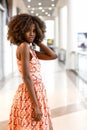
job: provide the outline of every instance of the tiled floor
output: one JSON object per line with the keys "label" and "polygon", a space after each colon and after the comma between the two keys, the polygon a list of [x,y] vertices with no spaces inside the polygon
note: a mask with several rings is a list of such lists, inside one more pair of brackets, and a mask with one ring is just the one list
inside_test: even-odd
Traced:
{"label": "tiled floor", "polygon": [[[59,64],[57,60],[53,60],[55,61],[41,61],[42,67],[42,69],[41,69],[43,81],[46,87],[49,103],[52,113],[52,120],[54,128],[54,130],[87,130],[87,84],[85,83],[80,79],[76,76],[70,72],[68,72],[63,68],[61,64]],[[20,77],[18,73],[14,73],[16,74],[11,77],[13,78],[8,78],[7,80],[0,82],[0,130],[7,130],[7,122],[9,115],[10,109],[15,92],[18,86],[18,85],[21,81]]]}

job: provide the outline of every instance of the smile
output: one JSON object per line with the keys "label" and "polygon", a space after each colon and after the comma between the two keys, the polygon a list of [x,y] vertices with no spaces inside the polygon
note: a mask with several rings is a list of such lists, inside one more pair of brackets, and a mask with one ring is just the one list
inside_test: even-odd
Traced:
{"label": "smile", "polygon": [[33,37],[29,37],[30,40],[31,38],[31,40],[35,38]]}

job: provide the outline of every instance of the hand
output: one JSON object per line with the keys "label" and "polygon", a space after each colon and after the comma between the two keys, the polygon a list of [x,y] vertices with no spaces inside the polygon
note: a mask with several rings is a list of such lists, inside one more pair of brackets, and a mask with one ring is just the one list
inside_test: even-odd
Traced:
{"label": "hand", "polygon": [[39,107],[37,106],[35,107],[35,111],[34,120],[36,121],[40,121],[42,117],[43,114],[42,113]]}
{"label": "hand", "polygon": [[39,42],[35,44],[37,45],[38,46],[39,46],[43,43]]}

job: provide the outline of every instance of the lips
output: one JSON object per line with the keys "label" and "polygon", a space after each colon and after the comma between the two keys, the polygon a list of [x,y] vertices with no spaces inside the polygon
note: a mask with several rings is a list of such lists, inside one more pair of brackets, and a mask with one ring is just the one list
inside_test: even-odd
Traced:
{"label": "lips", "polygon": [[33,37],[28,37],[33,39],[35,38]]}
{"label": "lips", "polygon": [[30,40],[33,40],[35,38],[33,37],[29,37]]}
{"label": "lips", "polygon": [[29,37],[29,41],[33,41],[34,39],[34,37]]}

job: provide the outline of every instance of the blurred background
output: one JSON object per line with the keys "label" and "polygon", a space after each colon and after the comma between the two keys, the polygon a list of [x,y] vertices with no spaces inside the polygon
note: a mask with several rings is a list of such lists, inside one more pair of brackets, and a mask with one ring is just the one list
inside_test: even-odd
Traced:
{"label": "blurred background", "polygon": [[[87,98],[87,46],[87,19],[86,15],[87,9],[87,0],[0,0],[0,112],[0,122],[1,120],[0,126],[0,130],[4,130],[7,129],[7,122],[12,101],[13,97],[18,85],[21,81],[18,71],[15,54],[16,50],[16,46],[12,46],[7,39],[8,22],[12,16],[23,13],[26,13],[40,17],[46,24],[46,34],[45,38],[43,42],[45,44],[53,50],[58,55],[58,59],[50,62],[46,61],[44,64],[41,60],[42,67],[41,71],[42,73],[43,79],[47,87],[47,91],[53,119],[54,130],[87,130],[86,119],[87,121],[87,106],[86,102]],[[72,126],[70,128],[69,124]],[[80,114],[80,119],[79,117]],[[6,119],[6,124],[5,124]]]}

